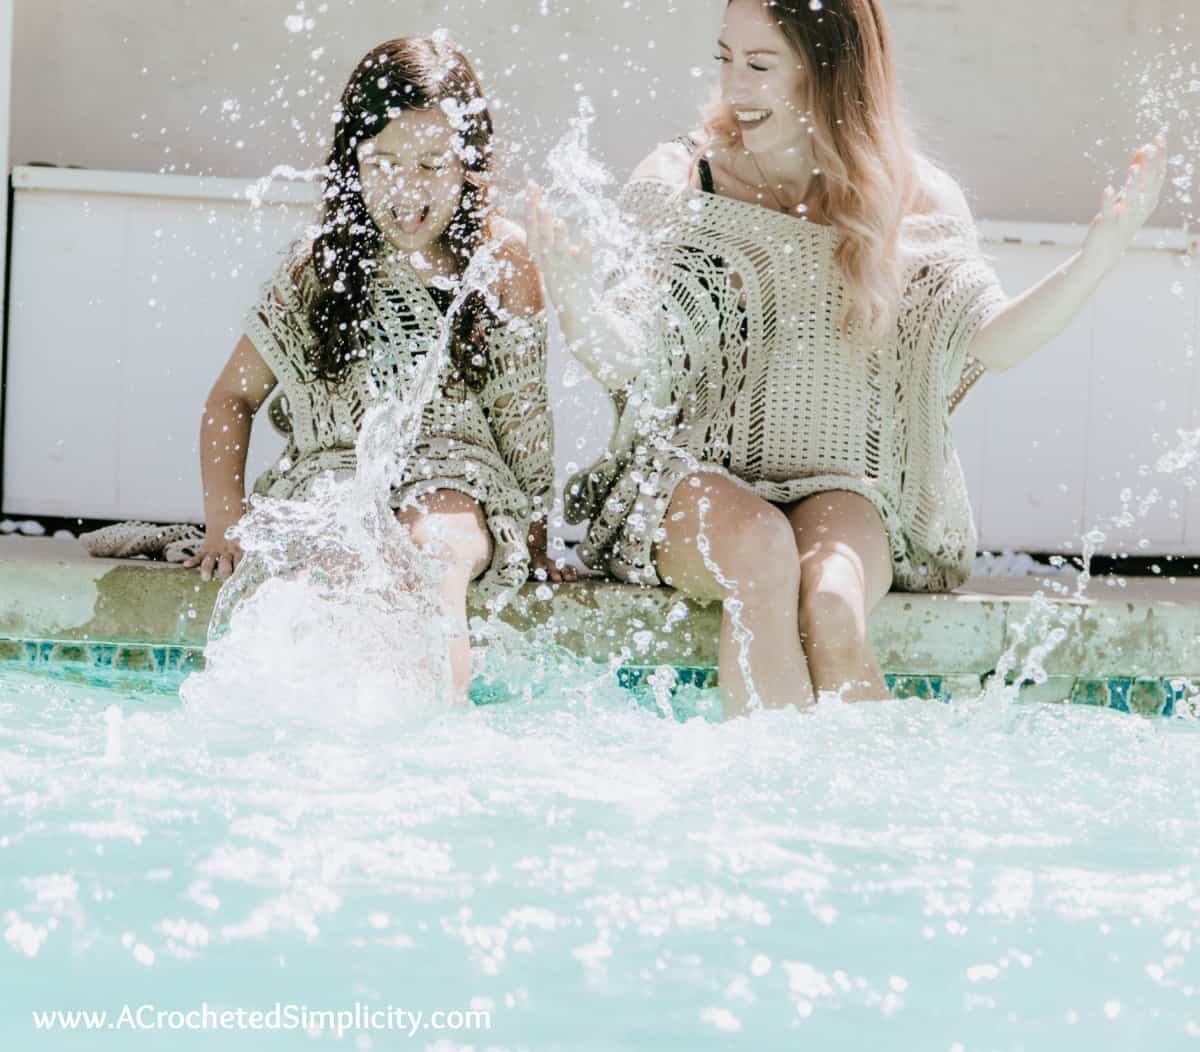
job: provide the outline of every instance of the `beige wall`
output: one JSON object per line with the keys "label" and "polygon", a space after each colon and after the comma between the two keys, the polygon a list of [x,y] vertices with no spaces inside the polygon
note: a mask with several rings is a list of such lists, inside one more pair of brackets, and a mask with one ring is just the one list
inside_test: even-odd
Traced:
{"label": "beige wall", "polygon": [[[12,162],[44,161],[115,169],[255,176],[282,162],[302,168],[318,162],[333,100],[360,53],[382,38],[446,26],[473,53],[493,92],[505,104],[499,116],[513,151],[505,170],[515,178],[562,133],[580,92],[590,95],[600,112],[594,138],[603,158],[624,173],[653,142],[687,126],[711,74],[717,0],[571,0],[69,0],[15,0]],[[1200,41],[1200,9],[1182,21],[1195,0],[886,0],[909,103],[933,152],[968,188],[978,215],[996,219],[1087,220],[1106,178],[1139,134],[1136,74],[1155,52]],[[1158,221],[1175,224],[1187,211],[1175,202]],[[1189,126],[1200,127],[1200,94],[1193,94]],[[289,31],[288,16],[301,20],[300,32]]]}

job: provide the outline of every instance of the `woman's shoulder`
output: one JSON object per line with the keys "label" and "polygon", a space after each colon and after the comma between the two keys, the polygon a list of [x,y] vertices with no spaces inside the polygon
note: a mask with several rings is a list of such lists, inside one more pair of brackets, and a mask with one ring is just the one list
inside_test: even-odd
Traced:
{"label": "woman's shoulder", "polygon": [[951,175],[928,158],[922,156],[917,158],[916,168],[918,177],[918,183],[913,213],[919,216],[943,215],[968,222],[972,221],[971,211],[965,195],[960,185]]}

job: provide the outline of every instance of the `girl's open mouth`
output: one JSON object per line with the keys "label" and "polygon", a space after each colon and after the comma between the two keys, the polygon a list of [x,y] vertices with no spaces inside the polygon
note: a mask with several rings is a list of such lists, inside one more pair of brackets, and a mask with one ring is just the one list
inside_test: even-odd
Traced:
{"label": "girl's open mouth", "polygon": [[402,212],[392,208],[393,216],[403,232],[408,235],[416,234],[428,218],[431,210],[429,205],[425,205],[421,210]]}

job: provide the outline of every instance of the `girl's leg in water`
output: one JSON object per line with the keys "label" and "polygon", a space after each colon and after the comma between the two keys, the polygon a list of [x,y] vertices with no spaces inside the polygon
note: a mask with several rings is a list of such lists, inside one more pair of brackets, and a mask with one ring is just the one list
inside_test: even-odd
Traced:
{"label": "girl's leg in water", "polygon": [[787,516],[794,534],[801,567],[800,616],[803,646],[815,686],[820,691],[841,692],[844,701],[883,700],[889,697],[887,685],[868,637],[869,614],[892,586],[891,544],[875,506],[858,494],[836,491],[815,495],[787,508]]}
{"label": "girl's leg in water", "polygon": [[[724,476],[698,472],[676,487],[664,524],[666,538],[655,547],[655,562],[660,578],[688,595],[701,600],[722,600],[724,608],[719,651],[719,676],[725,716],[746,714],[752,694],[750,683],[765,707],[808,706],[815,698],[799,635],[798,608],[801,571],[794,533],[784,513]],[[751,635],[744,656],[737,635],[741,628]],[[748,683],[743,661],[747,664],[752,682]],[[707,558],[702,548],[702,539],[707,538]]]}
{"label": "girl's leg in water", "polygon": [[462,631],[450,640],[449,652],[455,703],[468,704],[471,673],[471,660],[467,621],[467,595],[469,584],[488,567],[492,553],[492,541],[481,506],[472,498],[457,491],[439,490],[418,499],[415,505],[396,512],[397,521],[409,527],[413,542],[445,563],[440,592],[444,612]]}

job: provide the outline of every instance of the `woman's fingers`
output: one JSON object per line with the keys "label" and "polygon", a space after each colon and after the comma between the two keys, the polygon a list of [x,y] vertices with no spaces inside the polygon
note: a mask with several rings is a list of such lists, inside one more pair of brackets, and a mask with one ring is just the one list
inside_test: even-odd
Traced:
{"label": "woman's fingers", "polygon": [[1165,141],[1160,136],[1139,150],[1130,173],[1130,181],[1125,194],[1127,202],[1123,217],[1139,228],[1145,224],[1157,208],[1167,172]]}
{"label": "woman's fingers", "polygon": [[587,273],[591,273],[593,264],[592,249],[591,243],[586,239],[582,239],[580,242],[570,248],[570,255],[580,269]]}
{"label": "woman's fingers", "polygon": [[541,256],[541,248],[538,209],[540,198],[540,188],[531,181],[527,184],[525,206],[525,224],[527,248],[536,260]]}
{"label": "woman's fingers", "polygon": [[1106,220],[1112,219],[1116,213],[1116,193],[1113,187],[1110,185],[1105,189],[1102,201],[1101,215]]}
{"label": "woman's fingers", "polygon": [[1128,199],[1139,186],[1143,169],[1143,162],[1139,161],[1131,166],[1127,174],[1127,178],[1121,194],[1123,198]]}
{"label": "woman's fingers", "polygon": [[1168,168],[1167,152],[1165,143],[1160,136],[1155,140],[1156,152],[1152,161],[1148,175],[1148,190],[1157,198],[1165,184]]}
{"label": "woman's fingers", "polygon": [[1130,171],[1130,181],[1127,186],[1126,197],[1135,204],[1134,217],[1140,224],[1144,223],[1157,207],[1167,174],[1168,162],[1165,136],[1160,132],[1152,141],[1139,149],[1135,155]]}
{"label": "woman's fingers", "polygon": [[555,217],[549,209],[539,207],[539,234],[546,252],[552,252],[558,247],[555,237]]}

